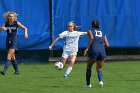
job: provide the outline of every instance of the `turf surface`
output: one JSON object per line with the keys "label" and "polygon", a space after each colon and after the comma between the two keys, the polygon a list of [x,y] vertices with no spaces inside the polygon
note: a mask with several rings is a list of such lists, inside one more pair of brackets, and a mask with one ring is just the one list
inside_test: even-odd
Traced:
{"label": "turf surface", "polygon": [[[57,70],[55,69],[53,64],[47,64],[37,65],[39,64],[33,65],[19,65],[20,73],[20,75],[13,75],[14,70],[13,69],[11,65],[6,75],[4,76],[0,75],[0,93],[140,93],[140,62],[113,62],[109,63],[105,63],[104,68],[104,87],[102,88],[98,86],[97,74],[96,73],[95,69],[95,65],[93,66],[91,84],[94,86],[91,88],[85,88],[85,75],[86,63],[76,64],[69,78],[65,79],[63,78],[66,68],[62,70]],[[0,66],[1,70],[4,66]]]}

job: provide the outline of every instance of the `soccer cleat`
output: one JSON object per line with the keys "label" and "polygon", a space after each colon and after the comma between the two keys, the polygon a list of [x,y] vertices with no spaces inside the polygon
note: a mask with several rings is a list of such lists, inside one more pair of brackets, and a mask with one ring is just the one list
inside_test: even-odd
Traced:
{"label": "soccer cleat", "polygon": [[100,80],[99,84],[102,88],[103,86],[103,82],[101,81]]}
{"label": "soccer cleat", "polygon": [[64,77],[65,79],[69,77],[65,75]]}
{"label": "soccer cleat", "polygon": [[5,74],[2,70],[1,73],[2,75],[6,75]]}
{"label": "soccer cleat", "polygon": [[15,75],[19,75],[21,73],[17,72],[12,73]]}
{"label": "soccer cleat", "polygon": [[85,86],[87,88],[91,88],[93,86],[90,84]]}

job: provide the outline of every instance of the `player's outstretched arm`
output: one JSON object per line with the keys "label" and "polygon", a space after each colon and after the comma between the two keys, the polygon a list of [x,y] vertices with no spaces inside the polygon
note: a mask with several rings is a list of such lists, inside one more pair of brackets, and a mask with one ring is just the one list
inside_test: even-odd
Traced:
{"label": "player's outstretched arm", "polygon": [[89,33],[85,32],[84,31],[84,35],[87,35]]}
{"label": "player's outstretched arm", "polygon": [[77,33],[81,36],[87,35],[89,33],[85,32],[79,32]]}
{"label": "player's outstretched arm", "polygon": [[109,47],[109,45],[106,35],[104,36],[105,46],[108,47]]}
{"label": "player's outstretched arm", "polygon": [[4,23],[0,29],[0,32],[2,32],[2,30],[7,30],[7,27],[6,29],[5,25]]}
{"label": "player's outstretched arm", "polygon": [[60,38],[60,37],[59,35],[49,47],[49,50],[52,50],[52,48]]}
{"label": "player's outstretched arm", "polygon": [[28,32],[26,27],[19,22],[17,22],[17,25],[23,29],[24,31],[24,38],[27,39],[28,39]]}
{"label": "player's outstretched arm", "polygon": [[86,55],[89,48],[92,43],[92,42],[94,38],[92,33],[90,29],[88,32],[88,34],[90,39],[89,39],[87,47],[84,52],[84,57]]}

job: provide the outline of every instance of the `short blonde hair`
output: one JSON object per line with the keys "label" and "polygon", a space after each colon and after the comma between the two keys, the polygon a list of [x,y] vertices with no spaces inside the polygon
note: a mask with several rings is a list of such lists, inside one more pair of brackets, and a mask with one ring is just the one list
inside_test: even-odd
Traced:
{"label": "short blonde hair", "polygon": [[17,19],[18,14],[12,11],[7,11],[9,12],[5,12],[3,15],[6,21],[8,21],[8,17],[10,14],[14,14],[15,18],[16,21]]}

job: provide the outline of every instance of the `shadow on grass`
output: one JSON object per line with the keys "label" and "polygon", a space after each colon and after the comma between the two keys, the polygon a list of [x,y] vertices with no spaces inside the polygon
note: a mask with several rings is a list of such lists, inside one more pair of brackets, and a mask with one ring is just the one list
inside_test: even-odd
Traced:
{"label": "shadow on grass", "polygon": [[[49,86],[41,86],[41,87],[54,88],[63,88],[64,86],[58,85],[49,85],[51,86],[47,85]],[[70,88],[75,87],[75,86],[65,86],[66,87]],[[77,87],[81,87],[79,86],[77,86]]]}

